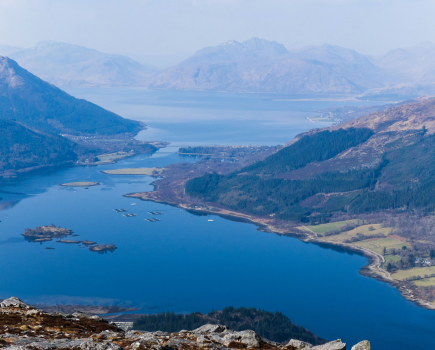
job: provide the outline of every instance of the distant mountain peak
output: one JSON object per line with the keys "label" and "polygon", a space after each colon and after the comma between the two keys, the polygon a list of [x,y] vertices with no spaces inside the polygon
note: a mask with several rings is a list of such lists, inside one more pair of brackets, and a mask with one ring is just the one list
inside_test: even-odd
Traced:
{"label": "distant mountain peak", "polygon": [[281,43],[255,37],[240,43],[234,40],[228,41],[214,47],[208,47],[198,51],[191,57],[177,65],[158,73],[149,87],[155,88],[193,90],[209,90],[243,92],[317,93],[359,93],[371,88],[378,88],[382,86],[383,73],[380,68],[374,65],[369,58],[352,50],[330,45],[308,47],[295,52],[289,52]]}
{"label": "distant mountain peak", "polygon": [[243,57],[246,59],[262,57],[268,57],[288,55],[289,53],[285,46],[275,41],[271,41],[264,39],[255,37],[240,43],[235,40],[230,40],[214,47],[207,47],[197,51],[192,57],[198,57],[206,55],[211,59],[225,59],[223,60],[233,59],[236,57]]}
{"label": "distant mountain peak", "polygon": [[423,41],[425,42],[421,42],[413,46],[413,48],[433,48],[435,47],[435,43],[428,41]]}
{"label": "distant mountain peak", "polygon": [[392,50],[379,59],[377,61],[378,66],[399,78],[401,83],[424,84],[433,86],[435,81],[435,44],[431,42],[423,42],[409,48],[401,48]]}
{"label": "distant mountain peak", "polygon": [[279,43],[275,41],[270,41],[262,38],[254,37],[250,39],[243,42],[242,45],[246,48],[248,48],[252,50],[261,50],[267,49],[272,50],[277,54],[282,55],[289,54],[289,52],[284,45]]}
{"label": "distant mountain peak", "polygon": [[27,72],[22,68],[13,60],[8,57],[0,56],[0,97],[1,95],[2,86],[10,88],[16,88],[20,85],[24,85],[24,79],[23,75]]}
{"label": "distant mountain peak", "polygon": [[82,46],[69,44],[63,42],[51,41],[41,41],[34,46],[28,49],[24,49],[13,53],[10,57],[15,60],[22,66],[43,79],[57,86],[80,87],[107,86],[147,86],[151,76],[159,70],[152,66],[143,65],[126,56],[108,54]]}

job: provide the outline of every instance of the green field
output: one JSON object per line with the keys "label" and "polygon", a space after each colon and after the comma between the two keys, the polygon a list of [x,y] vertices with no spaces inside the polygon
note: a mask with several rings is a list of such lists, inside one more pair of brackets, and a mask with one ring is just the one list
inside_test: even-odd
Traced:
{"label": "green field", "polygon": [[134,153],[132,152],[115,152],[117,153],[105,154],[99,155],[97,156],[98,160],[99,161],[94,164],[110,163],[123,158],[134,155]]}
{"label": "green field", "polygon": [[387,268],[388,264],[388,263],[393,262],[391,263],[395,263],[399,261],[400,261],[401,257],[398,255],[388,255],[384,257],[385,259],[385,263],[384,263],[380,266],[385,269]]}
{"label": "green field", "polygon": [[60,186],[75,187],[86,187],[99,185],[99,183],[95,182],[73,182],[69,183],[65,183]]}
{"label": "green field", "polygon": [[375,238],[362,241],[359,241],[351,244],[361,247],[366,248],[377,253],[381,255],[383,254],[383,248],[392,249],[390,248],[400,249],[404,246],[410,247],[409,243],[403,241],[397,236],[392,236],[385,238]]}
{"label": "green field", "polygon": [[435,284],[435,277],[430,277],[432,278],[426,278],[421,280],[413,281],[413,283],[417,286],[424,286],[422,287],[429,286],[434,286]]}
{"label": "green field", "polygon": [[435,265],[430,267],[414,268],[406,270],[400,270],[392,275],[392,277],[400,280],[413,276],[418,276],[418,275],[422,277],[426,274],[431,275],[429,274],[435,273]]}
{"label": "green field", "polygon": [[355,223],[357,220],[348,220],[344,221],[340,221],[332,223],[309,226],[306,226],[307,228],[321,236],[326,232],[334,230],[337,230],[341,228],[347,224]]}
{"label": "green field", "polygon": [[161,173],[164,169],[162,168],[157,168],[153,167],[155,168],[133,168],[119,169],[103,171],[103,173],[107,174],[118,175],[156,175]]}
{"label": "green field", "polygon": [[401,259],[402,258],[398,255],[388,255],[386,256],[385,257],[385,263],[386,265],[391,262],[394,262],[395,263],[400,261]]}
{"label": "green field", "polygon": [[[368,225],[363,225],[356,228],[352,230],[341,233],[337,235],[323,237],[328,241],[341,242],[348,240],[357,236],[357,234],[363,234],[367,236],[382,234],[388,236],[392,230],[391,228],[382,228],[380,224],[372,224]],[[369,230],[370,226],[375,230]]]}

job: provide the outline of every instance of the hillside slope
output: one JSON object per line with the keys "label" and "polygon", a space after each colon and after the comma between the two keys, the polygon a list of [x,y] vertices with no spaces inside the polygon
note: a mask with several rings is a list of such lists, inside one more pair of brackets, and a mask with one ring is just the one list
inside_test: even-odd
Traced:
{"label": "hillside slope", "polygon": [[73,163],[86,154],[90,155],[91,152],[61,136],[38,131],[30,129],[14,121],[0,120],[0,175],[13,174],[20,171],[34,169],[49,165],[60,165]]}
{"label": "hillside slope", "polygon": [[135,133],[143,128],[139,122],[125,119],[96,105],[85,100],[75,98],[52,85],[42,80],[21,67],[14,61],[6,57],[0,56],[0,119],[7,120],[16,120],[32,127],[52,132],[77,135],[84,134],[91,134],[110,135],[124,133]]}
{"label": "hillside slope", "polygon": [[335,215],[364,213],[382,210],[392,210],[397,212],[412,211],[422,213],[435,211],[435,118],[435,99],[428,99],[422,101],[410,103],[355,119],[333,127],[309,132],[298,137],[284,148],[264,160],[227,175],[209,174],[187,181],[186,192],[190,195],[208,202],[217,202],[230,208],[260,215],[275,215],[279,218],[284,219],[315,223]]}
{"label": "hillside slope", "polygon": [[201,90],[247,92],[321,93],[354,93],[361,92],[367,89],[381,87],[386,77],[382,70],[376,66],[366,57],[352,50],[329,45],[306,48],[297,52],[290,52],[282,45],[276,42],[257,38],[253,38],[242,43],[230,41],[214,47],[205,48],[195,53],[192,57],[173,67],[165,70],[157,74],[150,85],[150,88],[189,90]]}
{"label": "hillside slope", "polygon": [[126,56],[108,54],[81,46],[51,41],[43,41],[31,48],[25,49],[11,53],[10,57],[15,60],[23,67],[42,79],[60,87],[109,87],[132,86],[146,86],[151,76],[157,72],[157,68],[150,65],[143,65]]}

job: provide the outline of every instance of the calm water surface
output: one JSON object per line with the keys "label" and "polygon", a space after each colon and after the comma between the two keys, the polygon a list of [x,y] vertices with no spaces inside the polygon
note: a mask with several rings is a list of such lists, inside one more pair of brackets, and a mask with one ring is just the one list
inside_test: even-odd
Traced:
{"label": "calm water surface", "polygon": [[[209,311],[231,305],[261,308],[270,311],[281,311],[293,321],[328,339],[340,338],[352,345],[361,339],[369,339],[375,349],[431,349],[435,347],[434,332],[435,312],[420,308],[402,298],[397,290],[388,285],[360,275],[357,271],[368,262],[364,257],[318,245],[303,243],[296,239],[258,231],[255,225],[232,221],[215,216],[198,216],[171,206],[122,197],[126,193],[152,190],[152,178],[145,176],[116,176],[101,174],[101,170],[113,169],[122,167],[161,166],[182,161],[194,161],[175,154],[176,148],[168,148],[152,156],[142,155],[116,164],[96,167],[78,167],[50,170],[14,179],[2,180],[0,192],[0,264],[2,271],[0,283],[0,297],[18,296],[30,302],[112,304],[134,305],[142,307],[142,311],[152,313],[170,310],[177,312]],[[66,245],[54,241],[41,244],[26,242],[21,235],[24,229],[52,223],[74,230],[78,240],[86,239],[100,243],[114,243],[118,248],[114,253],[98,254],[76,245]],[[251,133],[248,125],[233,130],[243,142],[252,143],[256,140],[255,129],[263,122],[258,122]],[[96,181],[102,184],[96,187],[70,189],[57,186],[61,183],[74,181]],[[205,136],[195,136],[186,132],[179,142],[204,142]],[[148,211],[161,211],[160,222],[150,223],[144,220],[151,217]],[[112,210],[122,208],[138,215],[127,219]],[[305,125],[303,113],[299,118],[290,112],[302,129]],[[285,132],[292,136],[300,129],[290,126]],[[268,142],[272,144],[274,134],[267,132]],[[278,118],[271,109],[271,119]],[[165,132],[172,133],[174,129],[168,128]],[[236,109],[226,112],[237,114]]]}
{"label": "calm water surface", "polygon": [[298,96],[274,94],[245,94],[175,91],[165,91],[138,89],[73,89],[68,92],[78,97],[84,98],[128,118],[139,120],[147,124],[149,128],[139,134],[139,138],[145,140],[160,140],[173,142],[173,146],[196,145],[248,144],[263,145],[271,145],[284,144],[290,140],[296,135],[309,129],[327,126],[331,125],[326,123],[311,123],[305,118],[319,115],[318,111],[326,108],[347,105],[356,105],[379,104],[379,102],[301,101],[282,101],[286,99],[316,98],[316,96]]}

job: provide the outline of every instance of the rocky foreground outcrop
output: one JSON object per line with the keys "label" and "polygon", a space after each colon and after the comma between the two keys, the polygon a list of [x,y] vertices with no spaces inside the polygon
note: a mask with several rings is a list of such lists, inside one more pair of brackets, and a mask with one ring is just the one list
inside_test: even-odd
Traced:
{"label": "rocky foreground outcrop", "polygon": [[[237,332],[225,326],[208,324],[192,331],[183,330],[177,333],[133,331],[124,331],[113,324],[109,323],[98,316],[77,312],[70,314],[56,312],[51,314],[30,306],[17,298],[12,297],[0,302],[0,348],[12,350],[118,350],[126,349],[141,350],[212,350],[247,349],[270,350],[295,350],[299,349],[322,350],[345,350],[347,345],[338,340],[317,346],[293,339],[286,345],[262,339],[253,331],[249,330]],[[370,350],[370,342],[364,341],[352,347],[352,350]]]}

